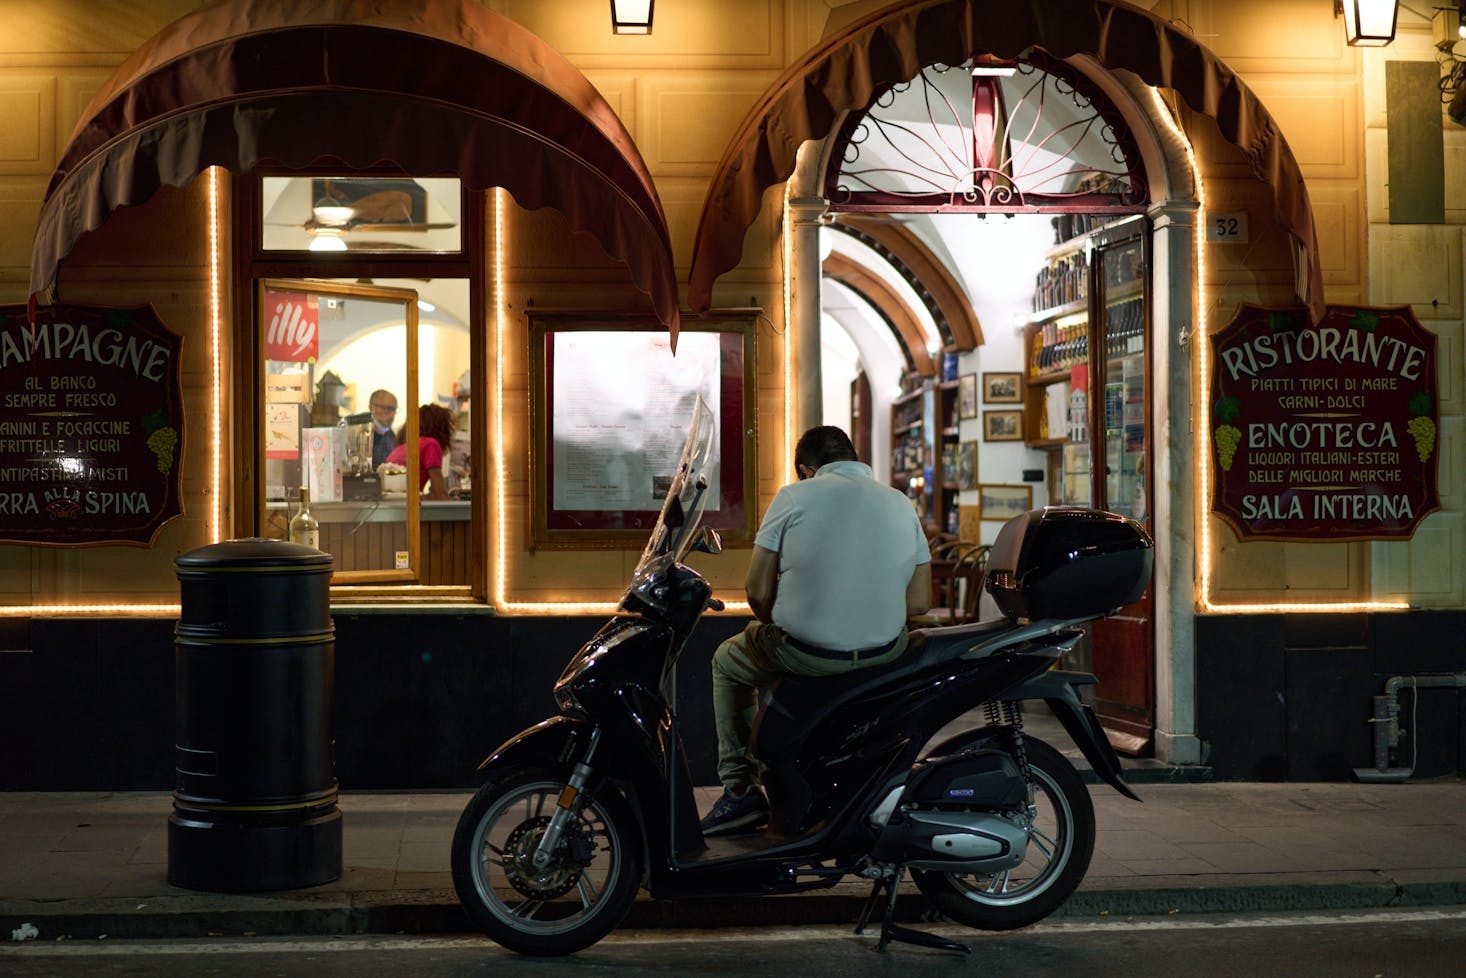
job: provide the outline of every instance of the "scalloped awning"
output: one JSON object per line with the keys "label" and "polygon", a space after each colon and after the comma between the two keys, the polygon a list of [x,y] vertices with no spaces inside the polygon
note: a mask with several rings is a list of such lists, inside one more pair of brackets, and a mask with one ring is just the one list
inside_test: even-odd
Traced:
{"label": "scalloped awning", "polygon": [[191,13],[163,29],[129,57],[85,109],[47,189],[33,247],[30,288],[33,301],[53,288],[60,263],[84,233],[101,226],[116,208],[144,202],[163,185],[184,186],[210,165],[245,173],[264,160],[299,168],[324,159],[360,168],[389,163],[414,176],[457,175],[473,191],[502,186],[525,208],[551,207],[564,213],[573,228],[593,234],[610,255],[628,265],[634,284],[650,295],[655,313],[675,337],[679,321],[677,282],[665,217],[653,181],[631,137],[606,101],[576,68],[532,33],[472,0],[435,0],[389,5],[358,0],[231,0]]}
{"label": "scalloped awning", "polygon": [[787,180],[794,171],[797,152],[804,141],[825,139],[845,112],[864,110],[878,88],[914,78],[924,66],[936,63],[960,64],[977,51],[1011,58],[1036,45],[1060,59],[1086,54],[1108,68],[1129,70],[1151,85],[1172,89],[1191,109],[1214,118],[1223,136],[1246,153],[1253,175],[1272,188],[1275,218],[1295,237],[1307,263],[1308,300],[1316,319],[1323,313],[1323,292],[1312,209],[1298,164],[1270,114],[1242,80],[1203,45],[1170,23],[1120,0],[930,0],[880,10],[827,38],[789,67],[746,115],[719,164],[706,196],[692,256],[686,304],[697,313],[709,308],[714,280],[740,263],[745,233],[760,212],[764,190]]}

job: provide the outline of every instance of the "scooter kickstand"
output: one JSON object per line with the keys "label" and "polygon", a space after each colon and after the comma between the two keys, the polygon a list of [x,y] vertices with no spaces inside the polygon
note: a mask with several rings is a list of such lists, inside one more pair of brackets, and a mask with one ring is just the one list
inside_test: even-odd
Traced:
{"label": "scooter kickstand", "polygon": [[884,952],[891,941],[895,941],[967,954],[972,953],[969,946],[935,935],[897,925],[892,921],[898,893],[898,886],[905,873],[903,866],[893,878],[876,881],[872,893],[863,910],[855,933],[861,934],[870,914],[878,900],[882,885],[886,887],[887,897],[883,915],[882,934],[877,946],[877,952]]}
{"label": "scooter kickstand", "polygon": [[879,878],[874,881],[871,893],[864,905],[858,919],[854,932],[857,935],[862,935],[873,911],[880,899],[885,880]]}

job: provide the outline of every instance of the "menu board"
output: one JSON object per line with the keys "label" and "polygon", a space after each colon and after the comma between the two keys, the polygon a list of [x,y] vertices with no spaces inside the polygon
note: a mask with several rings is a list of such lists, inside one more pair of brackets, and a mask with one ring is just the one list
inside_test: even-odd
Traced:
{"label": "menu board", "polygon": [[35,322],[28,318],[26,306],[0,306],[0,517],[0,541],[63,546],[115,543],[150,546],[163,524],[182,514],[179,490],[183,432],[180,366],[182,338],[162,325],[151,306],[133,308],[57,305],[39,307]]}
{"label": "menu board", "polygon": [[1437,469],[1439,453],[1436,336],[1417,323],[1409,307],[1385,308],[1330,306],[1317,325],[1300,309],[1273,309],[1243,305],[1230,325],[1212,336],[1211,441],[1215,476],[1212,509],[1243,538],[1321,541],[1410,538],[1423,517],[1439,508]]}

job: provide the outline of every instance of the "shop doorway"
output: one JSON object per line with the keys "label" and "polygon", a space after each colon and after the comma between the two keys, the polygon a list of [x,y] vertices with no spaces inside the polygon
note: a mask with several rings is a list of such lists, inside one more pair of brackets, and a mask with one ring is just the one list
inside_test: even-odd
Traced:
{"label": "shop doorway", "polygon": [[[868,307],[860,316],[837,305],[833,319],[853,337],[884,331],[900,350],[879,362],[862,358],[825,370],[824,387],[848,392],[849,416],[869,429],[873,469],[911,496],[938,548],[951,540],[956,548],[991,542],[1006,512],[1047,505],[1083,505],[1109,509],[1150,525],[1153,492],[1151,438],[1148,183],[1135,142],[1119,111],[1074,67],[1037,53],[1012,62],[980,57],[958,66],[931,65],[911,81],[881,90],[864,112],[852,113],[826,146],[823,194],[834,214],[831,249],[894,287],[859,289],[856,273],[826,257],[826,295],[840,287]],[[1100,676],[1095,706],[1115,747],[1129,754],[1149,753],[1155,725],[1155,645],[1152,592],[1139,603],[1094,626],[1075,666]],[[955,343],[920,276],[870,238],[871,222],[898,225],[928,246],[962,283],[979,321],[1004,324],[969,349]]]}

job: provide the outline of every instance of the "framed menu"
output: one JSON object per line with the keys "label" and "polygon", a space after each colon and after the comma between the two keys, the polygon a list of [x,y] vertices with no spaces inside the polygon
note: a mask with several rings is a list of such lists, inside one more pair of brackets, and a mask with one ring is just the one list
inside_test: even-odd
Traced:
{"label": "framed menu", "polygon": [[682,326],[674,355],[666,329],[652,317],[531,311],[529,319],[531,407],[531,547],[550,549],[609,548],[640,549],[656,522],[667,486],[678,463],[698,395],[714,414],[717,464],[702,522],[719,530],[726,544],[750,544],[756,529],[756,435],[752,403],[756,310],[726,310]]}
{"label": "framed menu", "polygon": [[0,306],[0,374],[4,379],[0,416],[0,541],[44,546],[127,545],[151,547],[165,524],[183,514],[180,488],[184,449],[181,367],[182,337],[166,327],[151,306],[124,308],[71,304],[40,307],[33,321],[24,305]]}

